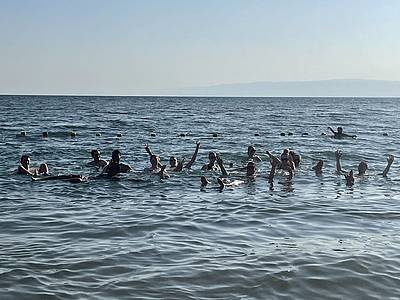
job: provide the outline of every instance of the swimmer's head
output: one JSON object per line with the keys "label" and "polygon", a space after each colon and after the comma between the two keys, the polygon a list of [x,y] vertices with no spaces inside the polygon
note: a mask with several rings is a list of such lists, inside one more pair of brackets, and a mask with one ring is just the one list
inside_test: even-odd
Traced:
{"label": "swimmer's head", "polygon": [[209,182],[206,177],[202,176],[201,179],[201,184],[202,186],[206,186]]}
{"label": "swimmer's head", "polygon": [[121,155],[121,152],[118,150],[114,150],[112,153],[112,159],[114,162],[118,162],[119,163]]}
{"label": "swimmer's head", "polygon": [[169,160],[170,166],[172,167],[176,167],[178,163],[177,158],[173,156],[171,156]]}
{"label": "swimmer's head", "polygon": [[323,160],[319,160],[316,166],[318,167],[316,168],[322,169],[323,165],[324,165],[324,161]]}
{"label": "swimmer's head", "polygon": [[361,161],[358,166],[358,173],[361,175],[365,174],[368,168],[367,162],[365,161]]}
{"label": "swimmer's head", "polygon": [[252,156],[255,155],[256,151],[255,147],[251,146],[249,146],[248,149],[248,156]]}
{"label": "swimmer's head", "polygon": [[343,133],[343,128],[341,127],[337,127],[337,131],[340,135],[341,134]]}
{"label": "swimmer's head", "polygon": [[216,153],[214,152],[210,152],[208,156],[208,157],[210,161],[210,163],[214,163],[216,161],[217,157]]}
{"label": "swimmer's head", "polygon": [[24,164],[29,165],[30,163],[30,156],[26,154],[22,155],[20,159],[20,162],[23,166]]}
{"label": "swimmer's head", "polygon": [[246,174],[247,176],[251,176],[255,174],[256,170],[256,166],[255,166],[254,162],[248,162],[247,166],[246,167]]}
{"label": "swimmer's head", "polygon": [[100,157],[100,151],[99,151],[95,149],[96,150],[92,150],[91,153],[92,158],[95,159]]}
{"label": "swimmer's head", "polygon": [[157,168],[159,163],[159,158],[158,156],[153,154],[153,155],[150,156],[150,162],[153,168]]}
{"label": "swimmer's head", "polygon": [[322,167],[323,169],[324,162],[323,160],[319,160],[317,163],[312,169],[316,171],[317,172],[322,172]]}

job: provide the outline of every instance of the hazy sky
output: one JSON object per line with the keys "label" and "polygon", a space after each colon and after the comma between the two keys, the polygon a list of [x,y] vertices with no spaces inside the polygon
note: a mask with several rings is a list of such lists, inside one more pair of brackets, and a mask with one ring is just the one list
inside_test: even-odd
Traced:
{"label": "hazy sky", "polygon": [[167,0],[106,0],[0,0],[0,93],[93,94],[136,94],[151,93],[158,94],[164,90],[229,83],[263,81],[317,80],[321,79],[350,78],[400,80],[400,0],[331,0],[310,1],[292,0],[239,0],[183,0],[179,1]]}

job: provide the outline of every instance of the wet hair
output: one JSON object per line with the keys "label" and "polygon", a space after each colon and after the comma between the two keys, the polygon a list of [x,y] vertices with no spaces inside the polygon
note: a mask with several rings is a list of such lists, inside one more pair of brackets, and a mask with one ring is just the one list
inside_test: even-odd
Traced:
{"label": "wet hair", "polygon": [[119,150],[114,150],[112,153],[112,157],[113,159],[116,158],[120,158],[118,157],[122,154],[121,153]]}
{"label": "wet hair", "polygon": [[337,131],[340,135],[341,134],[343,133],[343,128],[341,127],[337,127]]}
{"label": "wet hair", "polygon": [[174,156],[170,156],[169,161],[171,166],[173,161],[176,165],[178,162],[178,161],[176,157]]}
{"label": "wet hair", "polygon": [[361,174],[365,173],[368,168],[368,165],[366,161],[361,161],[358,166],[358,172]]}
{"label": "wet hair", "polygon": [[211,159],[211,155],[212,156],[216,158],[216,153],[214,152],[209,152],[208,158]]}
{"label": "wet hair", "polygon": [[96,153],[98,153],[99,157],[100,155],[100,151],[99,151],[96,149],[95,149],[91,151],[91,155],[93,159],[94,158]]}
{"label": "wet hair", "polygon": [[250,145],[249,147],[248,145],[247,153],[248,151],[248,155],[250,155],[250,152],[256,152],[256,151],[255,147]]}
{"label": "wet hair", "polygon": [[20,163],[22,164],[23,162],[29,158],[31,157],[27,154],[23,154],[20,159]]}

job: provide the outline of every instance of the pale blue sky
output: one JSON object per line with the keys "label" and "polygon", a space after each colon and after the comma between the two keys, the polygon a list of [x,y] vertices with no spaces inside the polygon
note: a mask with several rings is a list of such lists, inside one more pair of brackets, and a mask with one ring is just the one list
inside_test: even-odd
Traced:
{"label": "pale blue sky", "polygon": [[178,1],[158,0],[135,1],[123,0],[108,1],[80,0],[0,0],[0,93],[93,94],[139,94],[148,93],[159,94],[163,91],[193,86],[203,86],[237,82],[310,80],[350,78],[400,80],[400,0],[372,1],[367,0],[297,1],[284,0],[268,1],[245,0],[241,1],[227,0]]}

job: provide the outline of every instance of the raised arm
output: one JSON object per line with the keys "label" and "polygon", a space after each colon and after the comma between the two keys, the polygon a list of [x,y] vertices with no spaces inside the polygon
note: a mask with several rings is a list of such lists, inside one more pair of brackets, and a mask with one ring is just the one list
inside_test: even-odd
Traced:
{"label": "raised arm", "polygon": [[146,142],[145,147],[146,152],[150,155],[148,156],[150,156],[154,155],[153,154],[148,144]]}
{"label": "raised arm", "polygon": [[[276,170],[277,167],[280,162],[275,156],[274,158],[276,159],[271,159],[271,169],[268,177],[268,181],[271,185],[273,182],[273,180]],[[269,153],[268,150],[267,153]]]}
{"label": "raised arm", "polygon": [[281,161],[276,156],[272,154],[268,151],[266,151],[266,152],[270,159],[271,165],[275,165],[275,167],[276,167],[281,164]]}
{"label": "raised arm", "polygon": [[341,173],[345,171],[342,170],[341,163],[341,158],[342,154],[340,150],[336,150],[335,154],[336,160],[336,169],[337,173],[341,174]]}
{"label": "raised arm", "polygon": [[186,168],[190,169],[193,164],[196,160],[198,153],[200,145],[200,141],[196,142],[196,148],[193,154],[191,160],[185,165],[185,169]]}
{"label": "raised arm", "polygon": [[330,127],[327,128],[335,135],[338,134]]}
{"label": "raised arm", "polygon": [[217,157],[217,163],[221,170],[223,176],[228,176],[228,173],[224,166],[223,161],[219,155]]}
{"label": "raised arm", "polygon": [[386,177],[394,160],[394,156],[393,155],[389,155],[387,159],[387,165],[384,170],[382,174],[383,177]]}

